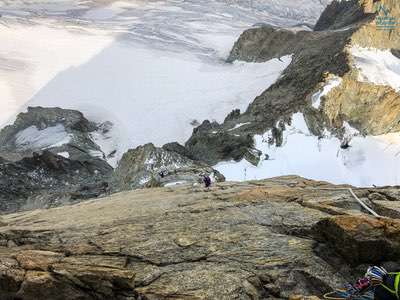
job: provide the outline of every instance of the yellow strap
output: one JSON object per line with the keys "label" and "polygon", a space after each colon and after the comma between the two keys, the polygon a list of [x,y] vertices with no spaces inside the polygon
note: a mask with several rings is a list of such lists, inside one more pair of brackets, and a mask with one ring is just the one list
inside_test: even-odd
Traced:
{"label": "yellow strap", "polygon": [[398,300],[400,300],[399,290],[400,278],[400,272],[392,272],[387,274],[392,275],[396,275],[394,282],[394,290],[390,288],[383,284],[380,285],[391,293],[395,295]]}
{"label": "yellow strap", "polygon": [[399,289],[400,277],[400,273],[398,273],[395,278],[395,283],[394,281],[395,289],[395,293],[398,300],[399,298]]}
{"label": "yellow strap", "polygon": [[383,284],[380,285],[391,293],[394,294],[396,294],[396,290],[393,290]]}

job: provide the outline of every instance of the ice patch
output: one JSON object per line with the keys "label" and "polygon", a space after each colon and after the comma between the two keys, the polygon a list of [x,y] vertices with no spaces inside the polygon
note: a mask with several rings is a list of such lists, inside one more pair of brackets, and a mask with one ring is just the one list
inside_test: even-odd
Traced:
{"label": "ice patch", "polygon": [[141,179],[139,182],[140,185],[145,185],[147,183],[151,180],[151,177],[147,176],[146,176],[142,178]]}
{"label": "ice patch", "polygon": [[52,127],[48,127],[40,131],[36,126],[31,126],[17,133],[15,142],[16,146],[17,146],[23,150],[34,149],[46,149],[55,147],[59,147],[70,142],[71,140],[71,134],[67,133],[62,123]]}
{"label": "ice patch", "polygon": [[364,137],[359,135],[357,131],[348,124],[345,124],[346,130],[346,135],[351,136],[350,147],[346,149],[341,149],[341,141],[337,138],[328,134],[326,137],[320,139],[312,135],[304,128],[305,124],[304,117],[298,113],[293,116],[292,125],[287,127],[283,135],[283,147],[268,144],[269,131],[262,136],[255,136],[256,148],[263,152],[262,158],[268,155],[269,159],[261,161],[258,166],[254,166],[245,160],[238,162],[222,162],[213,167],[226,176],[227,180],[238,181],[260,179],[293,174],[316,180],[323,180],[338,184],[351,184],[356,186],[389,185],[400,185],[400,133],[395,133],[378,136],[372,136]]}
{"label": "ice patch", "polygon": [[400,59],[393,55],[390,50],[381,50],[373,48],[365,48],[353,46],[350,51],[354,59],[355,65],[359,71],[359,76],[358,80],[361,82],[370,82],[379,85],[384,85],[392,87],[395,91],[400,91]]}
{"label": "ice patch", "polygon": [[185,184],[186,183],[188,182],[186,181],[175,181],[177,182],[173,182],[165,184],[164,187],[171,187]]}
{"label": "ice patch", "polygon": [[321,104],[321,98],[329,94],[332,90],[340,85],[342,81],[342,78],[335,76],[336,77],[330,79],[323,88],[312,96],[312,106],[317,109],[319,109]]}
{"label": "ice patch", "polygon": [[252,122],[247,122],[245,123],[241,123],[237,124],[232,128],[227,131],[232,131],[245,125],[247,125],[251,123]]}
{"label": "ice patch", "polygon": [[118,134],[115,129],[112,123],[107,122],[100,125],[98,130],[90,134],[91,138],[100,148],[105,156],[107,161],[111,166],[115,168],[118,163],[118,153],[117,153],[119,146],[120,142],[118,138]]}
{"label": "ice patch", "polygon": [[89,154],[93,157],[101,159],[105,159],[105,156],[103,152],[101,151],[95,150],[91,150],[90,149]]}
{"label": "ice patch", "polygon": [[61,156],[65,158],[69,159],[70,155],[68,152],[61,152],[57,153],[57,155]]}

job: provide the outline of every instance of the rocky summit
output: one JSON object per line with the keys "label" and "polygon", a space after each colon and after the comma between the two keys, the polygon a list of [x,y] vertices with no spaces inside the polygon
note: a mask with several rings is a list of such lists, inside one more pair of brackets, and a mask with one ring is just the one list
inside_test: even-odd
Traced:
{"label": "rocky summit", "polygon": [[[373,218],[365,213],[349,191],[348,186],[337,186],[324,182],[311,181],[293,176],[241,183],[218,183],[208,190],[190,185],[148,189],[118,193],[108,197],[63,207],[2,216],[0,231],[0,299],[148,299],[310,299],[298,295],[316,297],[361,275],[368,263],[381,263],[389,269],[399,268],[398,249],[400,237],[400,222],[395,218]],[[368,189],[353,189],[356,195],[379,211],[387,210],[398,216],[400,212],[400,188],[372,188]]]}

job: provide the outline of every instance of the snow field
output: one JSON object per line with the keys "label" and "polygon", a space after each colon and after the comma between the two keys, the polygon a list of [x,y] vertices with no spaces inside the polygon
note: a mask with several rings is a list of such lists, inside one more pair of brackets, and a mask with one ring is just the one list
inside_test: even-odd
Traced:
{"label": "snow field", "polygon": [[379,136],[361,137],[355,129],[345,124],[347,135],[352,137],[349,148],[345,149],[340,148],[341,141],[327,132],[325,137],[321,139],[310,134],[303,116],[300,112],[293,115],[292,125],[287,127],[284,133],[284,141],[282,147],[271,146],[267,143],[270,132],[255,137],[256,148],[263,152],[262,159],[267,153],[269,160],[261,160],[258,166],[254,166],[244,159],[239,162],[222,162],[213,167],[226,176],[227,180],[240,181],[266,178],[284,175],[297,175],[312,179],[327,181],[338,184],[351,184],[356,186],[389,185],[400,185],[400,133],[395,133]]}

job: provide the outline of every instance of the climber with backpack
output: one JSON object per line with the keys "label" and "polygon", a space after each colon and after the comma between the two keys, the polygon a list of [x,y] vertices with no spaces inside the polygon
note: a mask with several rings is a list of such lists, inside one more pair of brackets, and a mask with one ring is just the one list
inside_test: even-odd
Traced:
{"label": "climber with backpack", "polygon": [[394,272],[392,273],[388,272],[382,267],[373,266],[368,268],[366,275],[366,277],[370,279],[371,284],[374,288],[374,300],[400,300],[400,293],[399,289],[400,281],[400,272]]}
{"label": "climber with backpack", "polygon": [[383,267],[373,266],[368,268],[364,278],[359,279],[354,285],[349,285],[346,290],[340,290],[329,293],[323,296],[325,299],[338,300],[342,299],[363,300],[400,300],[400,272],[387,272]]}
{"label": "climber with backpack", "polygon": [[206,175],[203,175],[203,182],[206,188],[208,189],[211,185],[212,182],[210,176]]}

